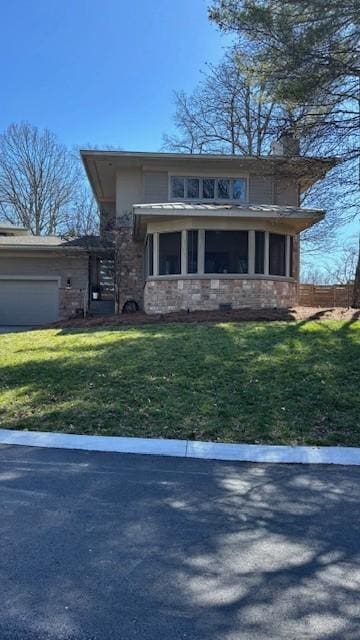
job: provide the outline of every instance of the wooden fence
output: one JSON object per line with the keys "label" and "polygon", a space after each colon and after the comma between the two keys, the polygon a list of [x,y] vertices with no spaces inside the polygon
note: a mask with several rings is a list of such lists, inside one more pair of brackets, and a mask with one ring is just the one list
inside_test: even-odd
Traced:
{"label": "wooden fence", "polygon": [[335,307],[350,307],[352,302],[353,284],[343,285],[322,285],[300,284],[299,287],[298,303],[300,306],[319,307],[326,307],[330,308]]}

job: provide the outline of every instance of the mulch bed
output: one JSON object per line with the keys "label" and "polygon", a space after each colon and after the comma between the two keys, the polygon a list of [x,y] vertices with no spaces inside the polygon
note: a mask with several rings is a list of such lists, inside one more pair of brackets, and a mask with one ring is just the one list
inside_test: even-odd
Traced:
{"label": "mulch bed", "polygon": [[51,327],[68,328],[76,328],[119,325],[120,326],[128,326],[152,324],[195,323],[237,322],[250,321],[303,321],[340,320],[351,321],[360,320],[360,310],[344,308],[295,307],[290,309],[246,309],[226,311],[197,311],[189,313],[185,312],[157,315],[149,315],[139,312],[119,315],[101,316],[89,316],[85,318],[75,318],[55,323]]}

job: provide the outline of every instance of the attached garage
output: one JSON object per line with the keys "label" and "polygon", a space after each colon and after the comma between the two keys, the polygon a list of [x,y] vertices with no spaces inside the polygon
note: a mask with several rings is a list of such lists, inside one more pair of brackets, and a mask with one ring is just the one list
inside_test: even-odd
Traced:
{"label": "attached garage", "polygon": [[11,277],[7,276],[0,276],[0,325],[42,325],[56,321],[59,317],[59,289],[60,279],[48,277],[15,276]]}

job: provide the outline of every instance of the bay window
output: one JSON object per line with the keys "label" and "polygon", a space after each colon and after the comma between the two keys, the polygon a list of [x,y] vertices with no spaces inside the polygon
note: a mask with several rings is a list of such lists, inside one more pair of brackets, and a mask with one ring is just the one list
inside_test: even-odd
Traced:
{"label": "bay window", "polygon": [[248,273],[248,231],[205,231],[205,273],[226,274]]}
{"label": "bay window", "polygon": [[198,272],[198,230],[191,230],[187,232],[187,272],[190,274],[194,274]]}
{"label": "bay window", "polygon": [[159,275],[175,275],[181,273],[181,232],[172,232],[168,233],[159,233]]}
{"label": "bay window", "polygon": [[286,276],[286,236],[281,234],[271,233],[269,235],[269,275],[282,276]]}
{"label": "bay window", "polygon": [[229,230],[192,229],[183,231],[167,232],[160,232],[149,234],[146,239],[144,259],[145,267],[145,277],[151,276],[188,275],[210,276],[214,274],[231,275],[242,274],[251,277],[263,276],[268,277],[294,277],[293,237],[289,235],[258,230]]}
{"label": "bay window", "polygon": [[264,274],[265,260],[265,232],[261,231],[255,231],[255,274]]}
{"label": "bay window", "polygon": [[149,234],[147,237],[145,247],[145,277],[154,275],[154,267],[153,269],[154,264],[153,259],[154,261],[153,239],[153,234]]}

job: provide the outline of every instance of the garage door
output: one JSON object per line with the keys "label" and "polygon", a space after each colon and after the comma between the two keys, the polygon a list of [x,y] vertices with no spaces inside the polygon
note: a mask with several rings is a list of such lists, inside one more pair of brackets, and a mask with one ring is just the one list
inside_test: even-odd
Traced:
{"label": "garage door", "polygon": [[0,278],[0,325],[38,325],[50,323],[58,319],[59,311],[59,288],[58,279],[53,280],[5,278]]}

